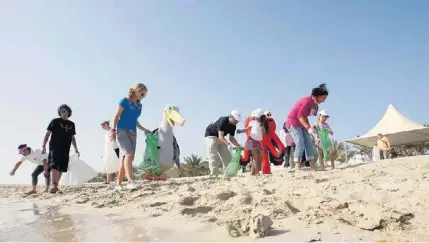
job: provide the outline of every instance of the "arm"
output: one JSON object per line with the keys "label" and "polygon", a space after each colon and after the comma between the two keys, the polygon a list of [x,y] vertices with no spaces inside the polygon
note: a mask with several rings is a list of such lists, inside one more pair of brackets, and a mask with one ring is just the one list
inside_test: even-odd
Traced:
{"label": "arm", "polygon": [[229,141],[234,145],[237,147],[240,147],[241,146],[237,141],[234,136],[236,131],[236,128],[234,128],[234,129],[230,135],[229,136]]}
{"label": "arm", "polygon": [[139,122],[138,120],[137,123],[138,124],[136,124],[138,128],[146,133],[150,133],[151,131],[142,126]]}
{"label": "arm", "polygon": [[75,147],[75,152],[78,153],[79,153],[77,146],[77,144],[76,139],[74,134],[72,137],[72,142],[74,149]]}
{"label": "arm", "polygon": [[116,129],[117,124],[122,113],[124,109],[124,108],[120,103],[117,108],[113,118],[112,121],[112,130]]}
{"label": "arm", "polygon": [[44,171],[47,172],[48,170],[48,168],[47,159],[44,159],[43,162]]}
{"label": "arm", "polygon": [[237,142],[237,141],[234,136],[231,136],[230,134],[229,138],[230,142],[234,145],[238,147],[242,146]]}
{"label": "arm", "polygon": [[46,145],[53,130],[54,130],[55,124],[55,119],[52,119],[47,128],[47,131],[44,138],[42,146],[42,153],[43,155],[46,151]]}
{"label": "arm", "polygon": [[229,146],[230,143],[223,137],[225,136],[223,131],[218,131],[218,137],[221,142],[228,146]]}
{"label": "arm", "polygon": [[311,109],[313,104],[312,100],[306,100],[301,106],[298,112],[298,119],[303,127],[307,129],[308,129],[311,127],[308,121],[309,112]]}
{"label": "arm", "polygon": [[48,130],[45,135],[45,138],[44,136],[42,147],[44,152],[46,149],[46,145],[48,141],[51,134],[51,132],[52,131]]}
{"label": "arm", "polygon": [[[220,141],[228,146],[231,144],[225,139],[225,135],[224,131],[225,131],[228,125],[228,118],[224,119],[223,119],[218,122],[218,137]],[[235,129],[234,132],[235,134]]]}
{"label": "arm", "polygon": [[15,165],[13,169],[10,173],[10,175],[14,175],[16,171],[20,166],[23,162],[22,161],[18,161]]}

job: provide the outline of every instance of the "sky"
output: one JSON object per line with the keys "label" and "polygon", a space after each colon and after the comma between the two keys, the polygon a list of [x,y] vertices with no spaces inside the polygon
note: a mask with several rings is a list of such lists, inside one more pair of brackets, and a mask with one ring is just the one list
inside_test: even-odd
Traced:
{"label": "sky", "polygon": [[[119,101],[133,84],[141,82],[147,85],[149,92],[144,101],[140,123],[151,129],[157,128],[161,120],[164,106],[170,104],[179,106],[186,121],[185,126],[174,128],[183,157],[193,153],[205,157],[204,136],[205,127],[218,117],[228,115],[231,110],[238,109],[244,118],[258,107],[271,111],[280,128],[291,108],[298,99],[311,93],[311,89],[321,83],[326,82],[330,92],[328,99],[319,107],[330,112],[329,122],[335,133],[335,139],[342,141],[367,132],[376,124],[391,103],[408,118],[419,123],[429,122],[427,110],[429,95],[429,0],[364,0],[354,1],[332,0],[319,1],[299,0],[213,0],[209,1],[183,0],[179,1],[153,0],[90,0],[38,1],[4,0],[0,2],[0,93],[1,135],[0,140],[1,170],[0,183],[30,183],[30,174],[36,165],[26,162],[13,178],[7,175],[19,158],[16,147],[23,142],[34,148],[40,148],[49,121],[57,116],[57,109],[60,104],[68,104],[74,110],[71,120],[75,122],[81,158],[97,171],[102,169],[103,131],[99,125],[101,121],[111,119]],[[144,134],[139,132],[135,163],[140,164],[145,145]],[[241,134],[238,141],[244,142]]]}

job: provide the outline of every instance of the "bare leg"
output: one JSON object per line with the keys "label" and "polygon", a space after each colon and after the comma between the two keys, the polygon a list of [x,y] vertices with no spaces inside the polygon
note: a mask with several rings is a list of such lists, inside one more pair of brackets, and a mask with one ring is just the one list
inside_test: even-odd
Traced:
{"label": "bare leg", "polygon": [[325,170],[324,161],[323,155],[324,157],[324,155],[322,150],[318,149],[317,153],[318,151],[319,161],[319,166],[321,170]]}
{"label": "bare leg", "polygon": [[258,150],[254,149],[252,151],[251,149],[252,159],[252,175],[259,175],[261,159],[260,152]]}
{"label": "bare leg", "polygon": [[315,164],[314,160],[309,160],[310,165],[310,169],[312,170],[316,170],[317,169]]}
{"label": "bare leg", "polygon": [[334,162],[335,158],[335,155],[333,150],[331,150],[330,156],[331,164],[331,168],[334,169],[335,169],[335,160]]}
{"label": "bare leg", "polygon": [[124,156],[121,161],[120,164],[120,168],[118,172],[117,179],[117,183],[119,186],[122,182],[125,176],[124,160],[125,156]]}
{"label": "bare leg", "polygon": [[134,153],[130,153],[126,155],[125,154],[124,164],[125,172],[128,182],[129,182],[133,181],[133,171],[132,164],[134,157]]}
{"label": "bare leg", "polygon": [[109,185],[112,181],[113,174],[112,173],[108,173],[107,176],[107,182]]}

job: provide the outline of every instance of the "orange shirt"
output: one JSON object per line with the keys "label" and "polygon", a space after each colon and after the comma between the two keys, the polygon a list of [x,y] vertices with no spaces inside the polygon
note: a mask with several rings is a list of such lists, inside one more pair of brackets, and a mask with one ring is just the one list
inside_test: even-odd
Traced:
{"label": "orange shirt", "polygon": [[387,137],[383,136],[382,138],[377,140],[377,145],[380,150],[386,150],[390,149],[390,146],[389,141]]}

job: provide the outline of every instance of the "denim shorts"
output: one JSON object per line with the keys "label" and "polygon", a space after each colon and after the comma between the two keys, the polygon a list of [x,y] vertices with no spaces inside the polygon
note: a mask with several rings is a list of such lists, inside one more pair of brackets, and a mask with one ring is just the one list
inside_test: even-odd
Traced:
{"label": "denim shorts", "polygon": [[314,145],[313,140],[311,136],[305,128],[301,127],[293,127],[291,124],[290,129],[290,131],[296,146],[295,148],[294,155],[294,162],[302,162],[304,151],[305,151],[306,156],[307,160],[314,160]]}

